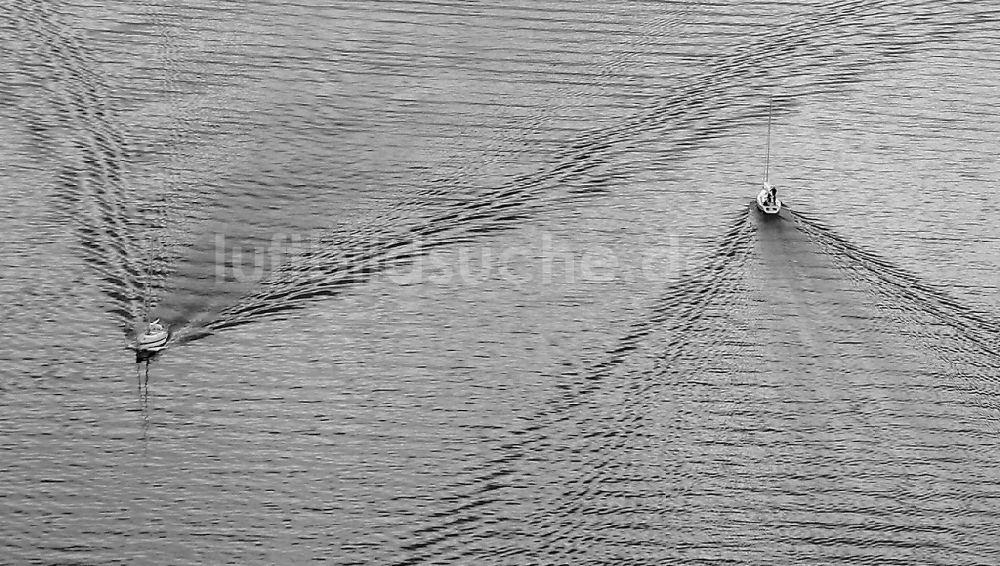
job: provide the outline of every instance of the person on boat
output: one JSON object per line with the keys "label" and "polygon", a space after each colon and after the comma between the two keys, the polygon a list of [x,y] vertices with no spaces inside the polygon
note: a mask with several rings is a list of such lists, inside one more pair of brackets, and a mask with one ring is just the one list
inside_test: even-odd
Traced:
{"label": "person on boat", "polygon": [[768,197],[771,204],[776,204],[777,202],[777,191],[775,186],[771,185],[770,188],[769,193],[769,197]]}
{"label": "person on boat", "polygon": [[149,334],[154,334],[158,333],[163,332],[163,328],[158,319],[149,324],[146,333]]}
{"label": "person on boat", "polygon": [[775,204],[776,195],[776,191],[774,187],[766,181],[763,185],[762,194],[764,195],[763,202],[764,206],[771,206]]}

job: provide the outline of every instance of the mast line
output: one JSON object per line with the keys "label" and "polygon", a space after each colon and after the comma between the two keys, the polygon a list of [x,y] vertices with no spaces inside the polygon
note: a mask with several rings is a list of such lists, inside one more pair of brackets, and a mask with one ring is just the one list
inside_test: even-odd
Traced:
{"label": "mast line", "polygon": [[767,144],[765,164],[764,184],[766,185],[768,181],[769,159],[770,141],[771,125],[771,121],[773,101],[773,95],[769,101],[768,125],[767,132]]}

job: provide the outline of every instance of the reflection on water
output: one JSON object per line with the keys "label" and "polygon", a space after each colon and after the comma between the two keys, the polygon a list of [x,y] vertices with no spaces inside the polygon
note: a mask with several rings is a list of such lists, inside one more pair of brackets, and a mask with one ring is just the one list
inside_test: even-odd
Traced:
{"label": "reflection on water", "polygon": [[[995,521],[998,328],[993,307],[995,251],[985,212],[1000,206],[990,188],[1000,177],[990,154],[1000,123],[984,110],[996,88],[997,15],[968,3],[830,2],[697,6],[684,2],[590,5],[555,1],[490,8],[401,2],[328,6],[204,3],[175,6],[14,1],[0,25],[14,58],[3,76],[4,248],[1,407],[3,554],[16,562],[299,562],[321,559],[337,563],[906,562],[982,563],[997,553]],[[172,348],[136,375],[123,346],[148,304],[177,334]],[[772,170],[790,207],[776,220],[748,206],[760,173],[768,98],[776,102]],[[935,200],[935,215],[922,214],[919,199]]]}

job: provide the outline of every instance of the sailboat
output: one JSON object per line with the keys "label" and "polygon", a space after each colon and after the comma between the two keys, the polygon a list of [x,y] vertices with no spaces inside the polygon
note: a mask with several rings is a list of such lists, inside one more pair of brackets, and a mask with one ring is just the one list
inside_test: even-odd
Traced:
{"label": "sailboat", "polygon": [[772,104],[769,104],[767,139],[767,150],[765,164],[765,171],[761,189],[756,198],[756,203],[759,210],[767,215],[779,215],[782,205],[781,201],[777,197],[777,192],[776,188],[768,182],[770,142]]}
{"label": "sailboat", "polygon": [[129,346],[136,352],[136,363],[147,361],[157,353],[166,348],[171,335],[168,327],[163,325],[158,319],[149,322],[149,282],[152,260],[152,255],[150,251],[145,278],[144,301],[143,317],[147,321],[145,330],[137,337],[135,343]]}
{"label": "sailboat", "polygon": [[150,354],[158,352],[165,349],[170,336],[169,329],[162,324],[159,319],[148,323],[146,329],[138,338],[136,344],[137,357],[140,353],[147,352]]}

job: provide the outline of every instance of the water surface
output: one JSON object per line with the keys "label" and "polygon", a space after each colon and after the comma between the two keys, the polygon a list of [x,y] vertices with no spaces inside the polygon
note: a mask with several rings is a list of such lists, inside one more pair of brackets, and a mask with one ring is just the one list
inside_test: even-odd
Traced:
{"label": "water surface", "polygon": [[[997,183],[998,13],[985,4],[953,1],[649,2],[525,2],[495,6],[409,2],[300,4],[205,2],[85,3],[14,0],[0,19],[4,48],[0,102],[0,235],[0,368],[0,554],[12,563],[638,564],[691,563],[993,564],[1000,555],[998,461],[993,448],[998,422]],[[175,330],[174,344],[143,375],[124,346],[148,310]],[[763,219],[748,205],[761,179],[769,103],[773,105],[770,174],[788,206],[780,219]]]}

